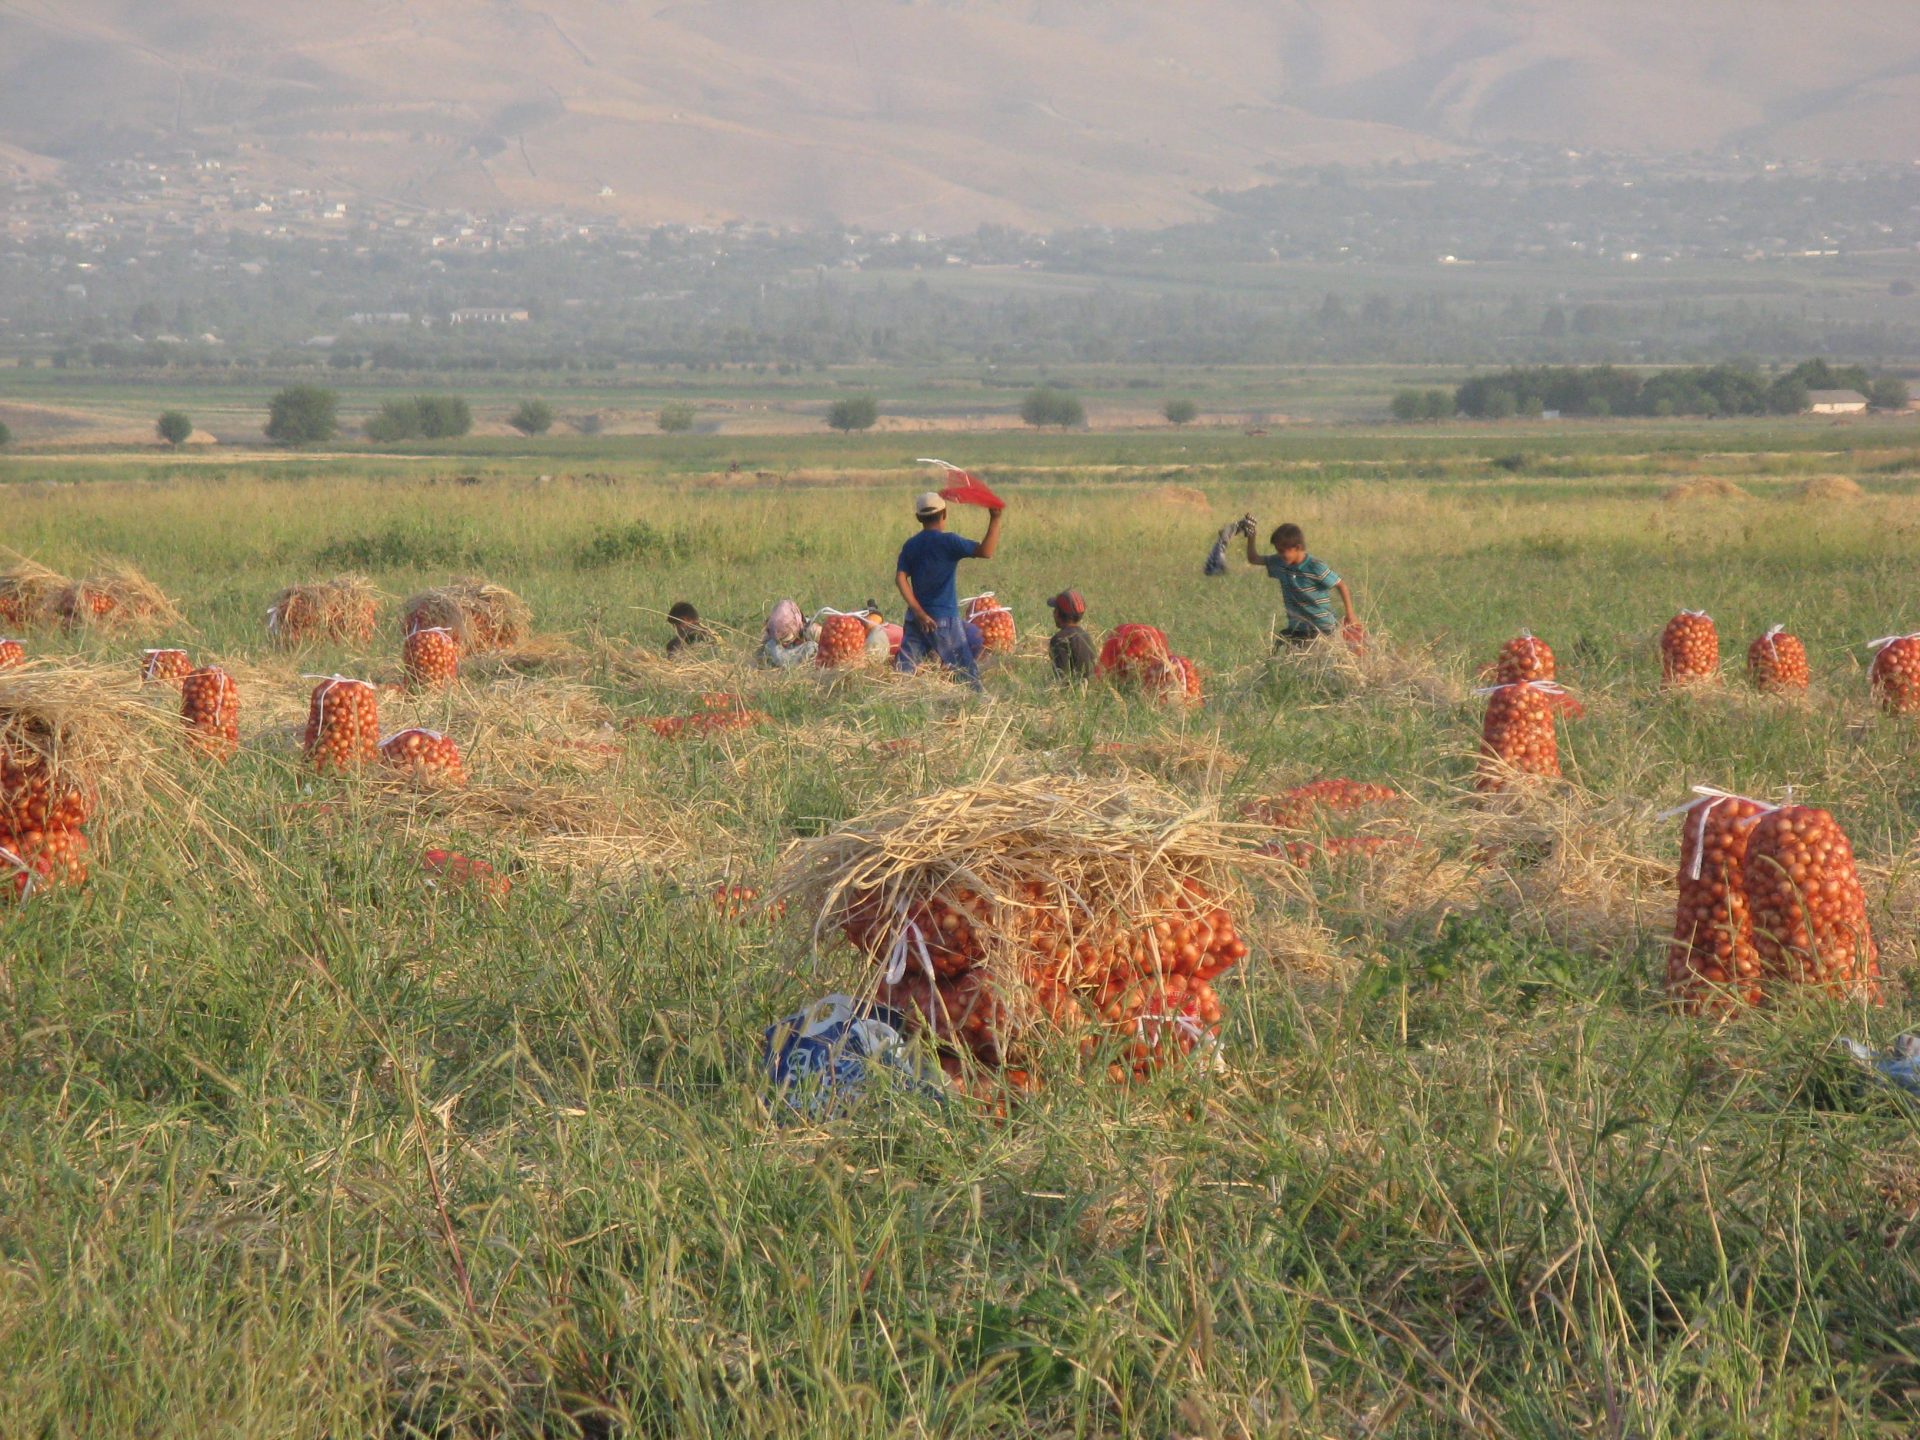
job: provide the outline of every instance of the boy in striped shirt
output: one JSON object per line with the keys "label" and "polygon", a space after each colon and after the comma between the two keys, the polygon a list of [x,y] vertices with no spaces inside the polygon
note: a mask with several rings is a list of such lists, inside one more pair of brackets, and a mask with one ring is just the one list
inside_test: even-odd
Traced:
{"label": "boy in striped shirt", "polygon": [[[1349,587],[1329,566],[1307,553],[1303,530],[1297,524],[1287,523],[1274,528],[1269,540],[1276,554],[1260,556],[1251,525],[1246,532],[1247,562],[1262,568],[1281,585],[1286,619],[1279,641],[1295,647],[1307,645],[1345,626],[1355,625],[1356,618]],[[1337,593],[1345,618],[1336,619],[1331,600]]]}

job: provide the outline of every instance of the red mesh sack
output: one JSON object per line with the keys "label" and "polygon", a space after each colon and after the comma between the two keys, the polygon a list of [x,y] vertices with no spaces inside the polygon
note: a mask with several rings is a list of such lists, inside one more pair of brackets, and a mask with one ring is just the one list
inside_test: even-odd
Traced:
{"label": "red mesh sack", "polygon": [[19,641],[0,637],[0,670],[5,670],[24,663],[25,659],[25,648]]}
{"label": "red mesh sack", "polygon": [[177,649],[148,649],[143,652],[142,678],[145,683],[174,682],[182,680],[195,669],[186,651]]}
{"label": "red mesh sack", "polygon": [[1503,789],[1517,776],[1558,778],[1561,774],[1554,723],[1554,694],[1560,688],[1547,682],[1525,682],[1493,687],[1489,692],[1483,727],[1477,788],[1485,792]]}
{"label": "red mesh sack", "polygon": [[1755,827],[1774,808],[1760,802],[1703,788],[1698,799],[1678,812],[1683,818],[1674,936],[1669,949],[1666,979],[1670,997],[1691,1009],[1730,1003],[1760,1004],[1764,997],[1764,984],[1746,891],[1748,846]]}
{"label": "red mesh sack", "polygon": [[467,776],[457,744],[446,735],[427,729],[413,728],[399,732],[380,743],[380,753],[383,763],[390,768],[400,770],[417,782],[430,785],[465,786]]}
{"label": "red mesh sack", "polygon": [[1892,714],[1920,714],[1920,633],[1897,637],[1891,637],[1873,642],[1877,653],[1870,672],[1871,689],[1885,711]]}
{"label": "red mesh sack", "polygon": [[1012,653],[1016,645],[1016,629],[1011,610],[997,602],[994,592],[989,591],[965,601],[965,616],[968,621],[978,626],[982,635],[984,651],[988,653]]}
{"label": "red mesh sack", "polygon": [[213,758],[228,760],[237,752],[239,743],[239,704],[238,689],[231,677],[219,667],[206,667],[192,672],[182,680],[182,712],[190,746]]}
{"label": "red mesh sack", "polygon": [[818,665],[824,668],[842,668],[862,664],[866,658],[867,626],[861,615],[827,611],[819,621],[820,632],[815,658]]}
{"label": "red mesh sack", "polygon": [[1809,663],[1803,643],[1779,625],[1774,625],[1750,645],[1747,656],[1748,675],[1755,688],[1764,693],[1783,693],[1807,690],[1810,679]]}
{"label": "red mesh sack", "polygon": [[439,689],[453,684],[457,678],[460,655],[460,643],[449,628],[435,626],[411,631],[403,641],[402,662],[409,689]]}
{"label": "red mesh sack", "polygon": [[1556,679],[1556,659],[1550,645],[1524,630],[1521,635],[1503,645],[1496,664],[1495,680],[1499,685],[1531,681],[1551,681]]}
{"label": "red mesh sack", "polygon": [[313,690],[303,740],[306,755],[318,770],[343,771],[378,760],[380,739],[377,696],[373,686],[363,681],[336,676],[324,679]]}
{"label": "red mesh sack", "polygon": [[1786,806],[1763,815],[1747,843],[1746,890],[1755,947],[1767,986],[1814,985],[1837,995],[1858,995],[1880,1000],[1878,953],[1872,937],[1850,843],[1835,819],[1826,811],[1806,806]]}
{"label": "red mesh sack", "polygon": [[1104,640],[1097,664],[1097,673],[1102,676],[1123,679],[1138,679],[1150,673],[1154,667],[1166,665],[1172,654],[1165,634],[1154,626],[1130,623],[1117,626]]}
{"label": "red mesh sack", "polygon": [[1675,686],[1707,682],[1717,677],[1719,668],[1719,645],[1716,626],[1705,611],[1682,611],[1667,624],[1660,640],[1663,680],[1667,685]]}

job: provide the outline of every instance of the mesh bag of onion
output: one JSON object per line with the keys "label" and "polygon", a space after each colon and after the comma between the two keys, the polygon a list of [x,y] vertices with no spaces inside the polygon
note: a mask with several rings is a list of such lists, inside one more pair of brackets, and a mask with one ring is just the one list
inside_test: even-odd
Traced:
{"label": "mesh bag of onion", "polygon": [[1889,637],[1873,642],[1876,653],[1870,673],[1870,684],[1884,711],[1893,714],[1920,714],[1920,633],[1896,637]]}
{"label": "mesh bag of onion", "polygon": [[1529,777],[1558,778],[1561,774],[1554,721],[1556,703],[1566,693],[1552,682],[1532,681],[1494,686],[1488,689],[1476,785],[1482,792],[1506,789],[1514,780]]}
{"label": "mesh bag of onion", "polygon": [[1768,990],[1793,985],[1817,986],[1837,995],[1857,995],[1880,1000],[1878,953],[1867,919],[1864,896],[1847,836],[1828,811],[1792,804],[1766,813],[1754,828],[1747,845],[1745,886],[1755,949]]}
{"label": "mesh bag of onion", "polygon": [[822,668],[841,668],[863,664],[867,657],[867,624],[861,615],[824,609],[816,618],[820,629],[815,662]]}
{"label": "mesh bag of onion", "polygon": [[25,647],[17,640],[0,637],[0,671],[25,663]]}
{"label": "mesh bag of onion", "polygon": [[971,1064],[1027,1066],[1053,1043],[1071,1042],[1080,1056],[1120,1080],[1197,1052],[1215,1057],[1222,1004],[1211,982],[1248,953],[1232,912],[1240,899],[1230,868],[1248,857],[1213,820],[1196,817],[1191,802],[1137,781],[1121,784],[1043,778],[1010,784],[990,782],[941,792],[862,818],[825,837],[796,842],[783,861],[781,891],[814,909],[816,940],[838,931],[875,967],[870,987],[954,1058]]}
{"label": "mesh bag of onion", "polygon": [[1523,631],[1521,635],[1503,644],[1496,663],[1495,678],[1497,684],[1509,684],[1530,681],[1553,681],[1556,677],[1556,661],[1554,653],[1548,644],[1534,636],[1530,631]]}
{"label": "mesh bag of onion", "polygon": [[403,642],[402,661],[408,686],[414,689],[436,689],[452,685],[457,678],[461,652],[459,643],[451,629],[435,626],[422,628],[409,633]]}
{"label": "mesh bag of onion", "polygon": [[142,652],[141,674],[143,682],[150,683],[175,682],[183,680],[195,668],[187,652],[177,649],[149,649]]}
{"label": "mesh bag of onion", "polygon": [[1097,674],[1119,680],[1138,680],[1158,671],[1167,664],[1172,654],[1166,635],[1158,628],[1142,624],[1130,623],[1118,626],[1105,637],[1098,659]]}
{"label": "mesh bag of onion", "polygon": [[387,766],[401,771],[417,783],[458,787],[466,785],[467,777],[457,744],[446,735],[427,729],[414,728],[401,731],[380,742],[380,756]]}
{"label": "mesh bag of onion", "polygon": [[1774,625],[1750,645],[1747,657],[1748,675],[1754,687],[1764,693],[1783,693],[1807,690],[1810,679],[1810,670],[1804,645],[1798,638],[1786,632],[1784,626]]}
{"label": "mesh bag of onion", "polygon": [[366,682],[339,676],[321,678],[312,693],[303,740],[304,751],[316,769],[344,771],[377,760],[379,752],[379,726],[377,697],[374,687]]}
{"label": "mesh bag of onion", "polygon": [[218,667],[206,667],[192,672],[182,680],[182,713],[190,746],[215,759],[228,760],[237,752],[239,744],[239,699],[237,686],[227,672]]}
{"label": "mesh bag of onion", "polygon": [[964,614],[966,619],[980,628],[983,641],[983,650],[987,653],[1007,654],[1015,651],[1017,635],[1011,610],[998,602],[994,592],[988,591],[966,600]]}
{"label": "mesh bag of onion", "polygon": [[1660,639],[1663,682],[1671,687],[1706,682],[1717,677],[1719,669],[1719,644],[1716,625],[1706,612],[1682,610],[1667,624]]}
{"label": "mesh bag of onion", "polygon": [[1764,998],[1764,986],[1746,891],[1748,847],[1755,827],[1774,808],[1752,799],[1696,786],[1696,799],[1665,817],[1683,817],[1674,934],[1669,950],[1666,979],[1669,995],[1689,1009],[1720,1008],[1734,1003],[1759,1004]]}

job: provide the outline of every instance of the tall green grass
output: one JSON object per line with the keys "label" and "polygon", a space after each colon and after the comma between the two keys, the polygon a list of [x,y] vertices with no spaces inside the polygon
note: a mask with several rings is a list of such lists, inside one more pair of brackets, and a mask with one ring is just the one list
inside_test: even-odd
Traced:
{"label": "tall green grass", "polygon": [[[782,1112],[756,1078],[762,1027],[861,972],[843,952],[811,955],[802,918],[729,927],[674,877],[523,872],[505,905],[422,885],[422,845],[502,853],[490,833],[403,818],[351,782],[315,781],[284,740],[251,728],[242,758],[193,786],[224,847],[167,813],[112,816],[95,880],[0,924],[0,1435],[757,1435],[1897,1436],[1920,1426],[1917,1112],[1861,1082],[1832,1042],[1912,1026],[1917,1006],[1904,975],[1881,1013],[1818,1000],[1723,1024],[1672,1016],[1660,1003],[1663,934],[1625,920],[1584,941],[1528,909],[1408,905],[1363,870],[1316,874],[1317,911],[1344,963],[1295,976],[1260,953],[1228,985],[1227,1070],[1124,1089],[1062,1078],[1006,1118],[892,1093],[824,1125]],[[785,841],[907,794],[1017,766],[1111,766],[1103,741],[1220,748],[1228,801],[1326,773],[1393,780],[1431,807],[1457,807],[1479,721],[1473,671],[1523,625],[1549,638],[1592,713],[1562,730],[1568,767],[1598,806],[1676,804],[1695,781],[1798,794],[1841,815],[1864,859],[1888,956],[1911,957],[1916,736],[1865,705],[1862,639],[1918,625],[1910,571],[1920,507],[1871,473],[1859,505],[1805,507],[1756,459],[1722,461],[1758,498],[1678,507],[1631,454],[1559,482],[1495,471],[1416,479],[1425,452],[1386,456],[1379,476],[1318,480],[1282,469],[1121,478],[1023,449],[1001,557],[962,574],[998,590],[1031,636],[1054,589],[1081,588],[1097,625],[1152,620],[1207,671],[1209,706],[1183,718],[1104,691],[1063,700],[1030,656],[988,675],[996,704],[802,674],[764,682],[770,733],[674,746],[632,739],[623,784],[701,822],[718,859],[763,876]],[[134,561],[184,602],[194,634],[76,645],[115,662],[166,638],[213,658],[263,650],[262,610],[282,584],[361,567],[394,595],[472,568],[525,594],[543,630],[664,643],[666,606],[685,597],[741,637],[786,593],[808,605],[884,601],[916,476],[906,469],[854,483],[704,487],[636,462],[608,482],[505,472],[457,486],[411,467],[324,464],[309,474],[181,466],[144,481],[8,488],[6,543],[71,573],[108,554]],[[1274,587],[1256,572],[1200,576],[1212,528],[1244,511],[1305,524],[1312,549],[1352,578],[1370,623],[1438,683],[1425,695],[1263,660]],[[1814,655],[1809,704],[1658,693],[1653,635],[1681,605],[1715,613],[1730,673],[1767,623],[1792,625]],[[610,665],[587,677],[623,715],[686,708],[691,681]],[[317,653],[308,668],[391,666],[392,625],[366,653]],[[1249,924],[1267,938],[1302,914],[1261,889]],[[1146,758],[1163,780],[1201,787],[1188,769]]]}

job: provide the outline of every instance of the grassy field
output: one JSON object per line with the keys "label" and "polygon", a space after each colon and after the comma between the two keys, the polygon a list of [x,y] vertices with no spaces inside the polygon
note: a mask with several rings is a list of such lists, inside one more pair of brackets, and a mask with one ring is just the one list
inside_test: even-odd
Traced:
{"label": "grassy field", "polygon": [[[1888,1041],[1920,1012],[1910,978],[1920,909],[1920,732],[1869,707],[1865,640],[1919,627],[1920,456],[1896,429],[1696,426],[1369,434],[968,437],[965,451],[1012,500],[1001,556],[964,572],[1014,607],[1022,652],[988,673],[989,706],[943,683],[753,671],[747,657],[769,605],[884,602],[919,473],[899,441],[581,443],[563,461],[510,444],[439,455],[216,461],[105,454],[0,459],[4,543],[68,574],[129,560],[180,601],[191,628],[148,636],[29,634],[32,650],[131,665],[138,647],[174,641],[233,666],[244,688],[242,756],[218,772],[178,766],[191,800],[103,815],[95,878],[0,923],[0,1435],[263,1436],[1911,1436],[1920,1426],[1920,1134],[1915,1111],[1862,1082],[1835,1037]],[[1118,1088],[1054,1055],[1046,1087],[1008,1112],[889,1094],[823,1125],[783,1112],[758,1072],[762,1028],[804,1002],[868,978],[845,947],[810,945],[806,917],[723,924],[705,895],[721,879],[767,885],[784,845],[901,799],[998,774],[1138,776],[1223,807],[1325,775],[1400,786],[1408,848],[1310,871],[1305,891],[1248,875],[1251,958],[1224,981],[1226,1070]],[[1657,818],[1699,782],[1828,807],[1853,837],[1889,975],[1885,1009],[1815,999],[1716,1023],[1661,1003],[1677,822]],[[531,677],[477,671],[450,697],[382,700],[384,724],[437,723],[467,749],[479,802],[458,806],[309,774],[294,743],[312,673],[397,674],[396,607],[370,648],[274,654],[261,617],[283,584],[361,571],[392,595],[475,572],[524,594],[549,645]],[[1549,638],[1589,714],[1560,728],[1567,782],[1516,805],[1471,796],[1479,669],[1523,626]],[[1244,511],[1305,524],[1312,549],[1349,577],[1378,642],[1367,661],[1266,656],[1275,588],[1255,571],[1201,577],[1213,528]],[[1043,597],[1068,584],[1087,594],[1093,627],[1148,620],[1202,666],[1207,704],[1180,714],[1107,689],[1062,693],[1045,678]],[[1729,683],[1685,697],[1660,692],[1655,636],[1681,606],[1716,616]],[[1780,621],[1806,640],[1814,677],[1806,702],[1762,700],[1739,677],[1747,640]],[[735,690],[773,718],[762,729],[668,743],[626,721],[689,711],[709,689]],[[419,853],[439,844],[510,870],[507,902],[425,885]],[[667,605],[684,598],[725,629],[721,654],[681,668],[659,661]],[[1705,475],[1735,479],[1746,498],[1663,500],[1669,486]],[[1864,489],[1852,502],[1798,499],[1800,481],[1838,472]]]}

